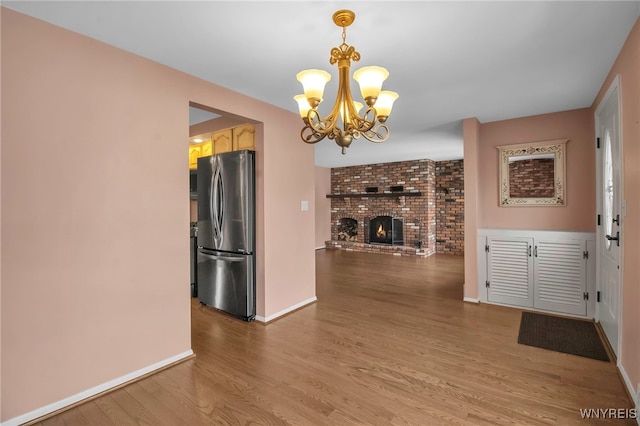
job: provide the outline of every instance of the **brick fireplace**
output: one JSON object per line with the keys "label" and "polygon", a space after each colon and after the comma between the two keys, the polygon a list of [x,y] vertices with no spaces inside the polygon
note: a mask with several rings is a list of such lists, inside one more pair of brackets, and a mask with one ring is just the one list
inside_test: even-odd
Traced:
{"label": "brick fireplace", "polygon": [[436,199],[435,162],[430,159],[336,168],[331,169],[331,194],[326,195],[331,198],[331,240],[326,242],[327,249],[336,249],[407,255],[427,256],[436,252]]}

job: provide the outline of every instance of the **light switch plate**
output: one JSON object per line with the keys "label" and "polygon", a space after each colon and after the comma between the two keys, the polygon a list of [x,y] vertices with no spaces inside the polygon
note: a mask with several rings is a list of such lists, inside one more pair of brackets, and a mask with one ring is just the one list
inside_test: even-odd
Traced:
{"label": "light switch plate", "polygon": [[308,211],[309,209],[308,201],[304,200],[302,201],[301,202],[301,211]]}

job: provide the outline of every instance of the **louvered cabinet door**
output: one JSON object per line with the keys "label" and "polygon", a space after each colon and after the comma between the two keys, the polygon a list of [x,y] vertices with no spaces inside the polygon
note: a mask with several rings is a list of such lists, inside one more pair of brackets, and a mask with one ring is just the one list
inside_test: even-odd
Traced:
{"label": "louvered cabinet door", "polygon": [[536,240],[534,250],[535,267],[534,298],[534,308],[564,313],[580,315],[586,315],[587,307],[587,302],[584,297],[586,290],[586,262],[584,258],[584,253],[586,244],[584,240],[570,240],[554,241]]}
{"label": "louvered cabinet door", "polygon": [[506,304],[524,307],[533,307],[533,257],[531,256],[532,238],[526,238],[510,237],[506,238],[488,237],[487,242],[489,249],[487,260],[488,277],[487,300],[491,302]]}

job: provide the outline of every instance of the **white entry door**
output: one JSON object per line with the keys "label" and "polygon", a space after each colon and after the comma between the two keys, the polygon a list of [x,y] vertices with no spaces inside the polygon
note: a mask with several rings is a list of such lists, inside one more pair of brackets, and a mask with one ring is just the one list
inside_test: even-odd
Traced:
{"label": "white entry door", "polygon": [[597,288],[599,292],[599,301],[596,305],[596,315],[614,351],[618,356],[619,348],[619,333],[621,294],[621,258],[623,239],[622,233],[623,223],[621,180],[621,150],[619,96],[619,81],[617,77],[598,107],[595,116],[597,137],[599,138],[599,147],[597,151],[597,189],[599,226],[597,228]]}

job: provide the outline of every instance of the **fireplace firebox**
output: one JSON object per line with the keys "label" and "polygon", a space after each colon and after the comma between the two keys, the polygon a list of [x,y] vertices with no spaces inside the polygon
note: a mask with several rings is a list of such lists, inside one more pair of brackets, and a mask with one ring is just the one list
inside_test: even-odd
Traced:
{"label": "fireplace firebox", "polygon": [[366,220],[367,230],[365,234],[366,239],[365,242],[371,244],[404,245],[403,230],[403,219],[389,216],[378,216]]}

